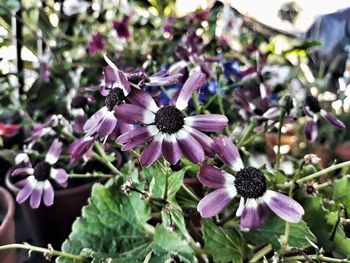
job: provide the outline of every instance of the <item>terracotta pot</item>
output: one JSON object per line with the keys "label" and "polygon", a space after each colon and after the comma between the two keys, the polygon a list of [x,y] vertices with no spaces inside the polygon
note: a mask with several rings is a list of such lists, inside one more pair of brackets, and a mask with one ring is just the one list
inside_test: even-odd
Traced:
{"label": "terracotta pot", "polygon": [[[87,204],[87,201],[90,195],[93,184],[97,182],[102,182],[106,180],[101,178],[92,182],[71,188],[55,191],[55,198],[52,206],[48,207],[42,204],[36,209],[31,208],[28,201],[20,205],[20,207],[27,222],[32,231],[34,239],[38,245],[43,246],[50,244],[56,249],[60,249],[63,242],[68,236],[70,233],[72,224],[77,217],[81,215],[81,210],[83,206]],[[10,180],[9,178],[11,170],[7,174],[5,183],[12,193],[16,195],[20,189],[15,186]]]}
{"label": "terracotta pot", "polygon": [[[7,190],[0,186],[0,218],[1,222],[0,229],[0,245],[15,243],[15,229],[14,218],[15,206],[13,198]],[[0,262],[13,263],[17,263],[16,256],[16,250],[12,250],[0,251]]]}

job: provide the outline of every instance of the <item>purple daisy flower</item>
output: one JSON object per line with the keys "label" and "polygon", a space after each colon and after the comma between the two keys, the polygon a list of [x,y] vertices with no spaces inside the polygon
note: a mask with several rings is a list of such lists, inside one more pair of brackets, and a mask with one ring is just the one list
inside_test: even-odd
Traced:
{"label": "purple daisy flower", "polygon": [[113,21],[113,26],[117,33],[120,38],[124,38],[126,39],[130,38],[131,34],[128,27],[129,20],[129,16],[125,15],[124,15],[120,21]]}
{"label": "purple daisy flower", "polygon": [[345,124],[333,115],[324,110],[321,106],[320,103],[317,98],[311,95],[307,95],[305,101],[305,105],[303,108],[306,115],[312,118],[312,120],[308,121],[305,126],[305,133],[306,139],[312,142],[316,140],[318,133],[317,127],[317,123],[319,116],[323,117],[324,119],[330,123],[336,128],[340,129],[344,129],[346,127]]}
{"label": "purple daisy flower", "polygon": [[123,151],[133,149],[149,140],[150,142],[141,153],[140,162],[142,166],[149,166],[155,162],[162,154],[167,161],[172,164],[176,164],[179,160],[182,154],[189,160],[194,163],[199,163],[203,161],[205,154],[209,156],[214,156],[216,152],[215,141],[202,132],[216,132],[226,127],[228,120],[224,115],[213,114],[201,115],[186,117],[182,111],[187,108],[189,100],[194,90],[198,90],[205,83],[205,75],[202,73],[196,73],[189,77],[185,83],[176,101],[175,105],[169,105],[159,108],[153,99],[149,94],[139,90],[134,90],[129,99],[133,104],[124,104],[119,106],[115,111],[117,118],[129,123],[140,123],[142,126],[119,136],[117,142],[125,144],[122,148]]}
{"label": "purple daisy flower", "polygon": [[53,168],[53,166],[58,160],[61,154],[62,148],[62,144],[57,138],[53,142],[46,155],[45,161],[41,161],[38,163],[33,168],[27,155],[24,154],[22,159],[26,167],[22,168],[18,168],[13,171],[11,175],[14,176],[25,174],[29,176],[15,184],[22,188],[17,195],[16,200],[20,204],[24,202],[30,197],[30,206],[33,208],[39,208],[42,199],[46,206],[52,206],[54,199],[54,190],[50,180],[54,180],[59,185],[64,188],[67,187],[68,176],[65,170],[61,168]]}
{"label": "purple daisy flower", "polygon": [[70,161],[70,163],[72,163],[81,158],[84,156],[89,155],[90,152],[92,152],[92,148],[95,138],[90,136],[86,137],[85,137],[74,140],[68,147],[67,151],[70,156],[71,156]]}
{"label": "purple daisy flower", "polygon": [[278,192],[267,189],[266,179],[262,171],[253,167],[244,167],[237,148],[228,137],[222,135],[215,139],[218,149],[218,155],[226,165],[236,172],[234,176],[216,167],[204,164],[201,168],[198,174],[199,181],[205,185],[215,190],[203,198],[198,204],[197,209],[203,218],[208,218],[217,215],[238,195],[240,196],[240,203],[236,215],[241,217],[241,227],[244,229],[253,229],[260,228],[268,219],[270,209],[281,218],[288,222],[295,223],[299,222],[304,214],[304,210],[302,206],[291,198]]}
{"label": "purple daisy flower", "polygon": [[92,34],[92,39],[90,43],[89,42],[88,50],[89,54],[93,54],[97,52],[105,49],[105,44],[103,36],[101,33],[97,33],[93,35]]}

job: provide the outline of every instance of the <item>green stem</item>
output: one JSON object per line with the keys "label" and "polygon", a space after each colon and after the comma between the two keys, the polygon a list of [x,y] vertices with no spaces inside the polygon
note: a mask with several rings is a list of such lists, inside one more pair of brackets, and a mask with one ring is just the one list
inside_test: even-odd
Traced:
{"label": "green stem", "polygon": [[268,245],[264,247],[256,253],[255,253],[253,257],[249,262],[259,262],[259,260],[271,251],[272,251],[272,246],[273,245],[269,244]]}
{"label": "green stem", "polygon": [[[327,262],[342,263],[350,263],[350,260],[346,259],[338,259],[322,256],[324,255],[307,255],[308,258],[311,259],[319,260],[323,262]],[[304,256],[293,256],[289,257],[284,257],[284,262],[295,262],[299,260],[303,260],[308,259]]]}
{"label": "green stem", "polygon": [[125,175],[120,171],[111,163],[106,159],[95,153],[93,153],[93,157],[97,160],[104,164],[109,168],[110,168],[111,171],[121,176]]}
{"label": "green stem", "polygon": [[257,123],[254,121],[252,121],[243,131],[240,137],[239,138],[237,145],[237,148],[239,148],[243,146],[243,144],[247,138],[248,136],[255,127],[256,127]]}
{"label": "green stem", "polygon": [[[221,87],[220,87],[221,85],[219,80],[221,79],[218,76],[217,84],[216,95],[217,101],[219,108],[221,114],[225,116],[225,112],[223,104],[223,99],[221,93]],[[230,131],[227,125],[225,129],[227,135],[231,134],[230,133]]]}
{"label": "green stem", "polygon": [[23,244],[11,244],[0,246],[0,251],[2,250],[15,249],[24,249],[32,251],[40,252],[41,253],[50,255],[55,256],[60,256],[72,259],[73,260],[81,262],[85,262],[86,258],[82,256],[69,253],[52,249],[44,248],[35,246],[25,243]]}
{"label": "green stem", "polygon": [[168,194],[168,190],[169,178],[171,174],[170,174],[168,170],[167,171],[165,175],[166,176],[165,180],[164,193],[163,198],[166,202],[167,200]]}
{"label": "green stem", "polygon": [[184,191],[193,198],[194,201],[199,202],[199,198],[184,184],[181,185],[181,186]]}
{"label": "green stem", "polygon": [[195,109],[198,114],[201,113],[201,109],[199,101],[199,97],[197,93],[195,91],[192,96],[194,102],[195,108]]}
{"label": "green stem", "polygon": [[69,178],[92,178],[96,177],[103,178],[110,178],[114,176],[110,174],[94,173],[78,174],[74,173],[70,173],[68,174]]}
{"label": "green stem", "polygon": [[284,121],[286,110],[284,106],[281,110],[281,112],[279,118],[278,138],[278,144],[276,160],[276,168],[274,168],[278,171],[280,166],[281,152],[280,154],[281,141],[282,133],[282,129],[284,122]]}

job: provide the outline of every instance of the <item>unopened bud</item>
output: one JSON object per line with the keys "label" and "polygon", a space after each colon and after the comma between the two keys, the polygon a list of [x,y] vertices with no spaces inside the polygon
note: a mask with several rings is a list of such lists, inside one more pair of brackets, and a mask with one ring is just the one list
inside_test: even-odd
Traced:
{"label": "unopened bud", "polygon": [[303,159],[306,164],[316,164],[320,163],[321,160],[317,155],[313,154],[308,154],[306,155],[305,155]]}

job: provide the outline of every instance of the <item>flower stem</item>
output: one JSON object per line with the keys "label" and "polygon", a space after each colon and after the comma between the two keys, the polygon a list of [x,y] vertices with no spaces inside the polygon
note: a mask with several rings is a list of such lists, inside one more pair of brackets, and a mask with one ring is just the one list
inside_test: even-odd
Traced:
{"label": "flower stem", "polygon": [[281,154],[280,150],[281,144],[282,133],[282,129],[284,122],[286,111],[285,107],[282,107],[281,112],[279,118],[278,138],[278,142],[276,160],[276,169],[278,172],[280,165]]}
{"label": "flower stem", "polygon": [[250,122],[249,126],[246,127],[243,131],[239,139],[237,144],[237,148],[238,148],[242,147],[248,136],[251,132],[256,126],[257,125],[256,121],[251,121],[253,122]]}
{"label": "flower stem", "polygon": [[308,259],[306,258],[312,259],[319,260],[322,262],[326,262],[341,263],[350,263],[350,260],[346,259],[338,259],[322,256],[324,255],[307,255],[307,258],[305,256],[298,256],[284,257],[284,262],[295,262],[299,260],[303,260]]}
{"label": "flower stem", "polygon": [[2,250],[15,249],[24,249],[32,251],[34,251],[42,253],[46,255],[55,256],[60,256],[68,258],[74,260],[74,262],[85,262],[86,258],[82,256],[69,253],[61,251],[59,251],[49,248],[44,248],[35,246],[25,243],[23,244],[11,244],[0,246],[0,251]]}
{"label": "flower stem", "polygon": [[82,174],[70,173],[68,174],[69,178],[92,178],[96,177],[103,178],[110,178],[114,176],[110,174],[96,173],[88,173]]}
{"label": "flower stem", "polygon": [[121,176],[125,175],[111,163],[108,159],[109,159],[106,153],[102,147],[101,147],[100,143],[96,142],[94,142],[94,145],[97,150],[99,154],[93,153],[93,157],[99,161],[107,166],[113,172]]}
{"label": "flower stem", "polygon": [[249,262],[260,262],[258,261],[272,250],[272,246],[273,245],[269,244],[268,245],[264,247],[256,253],[255,253],[253,257]]}

